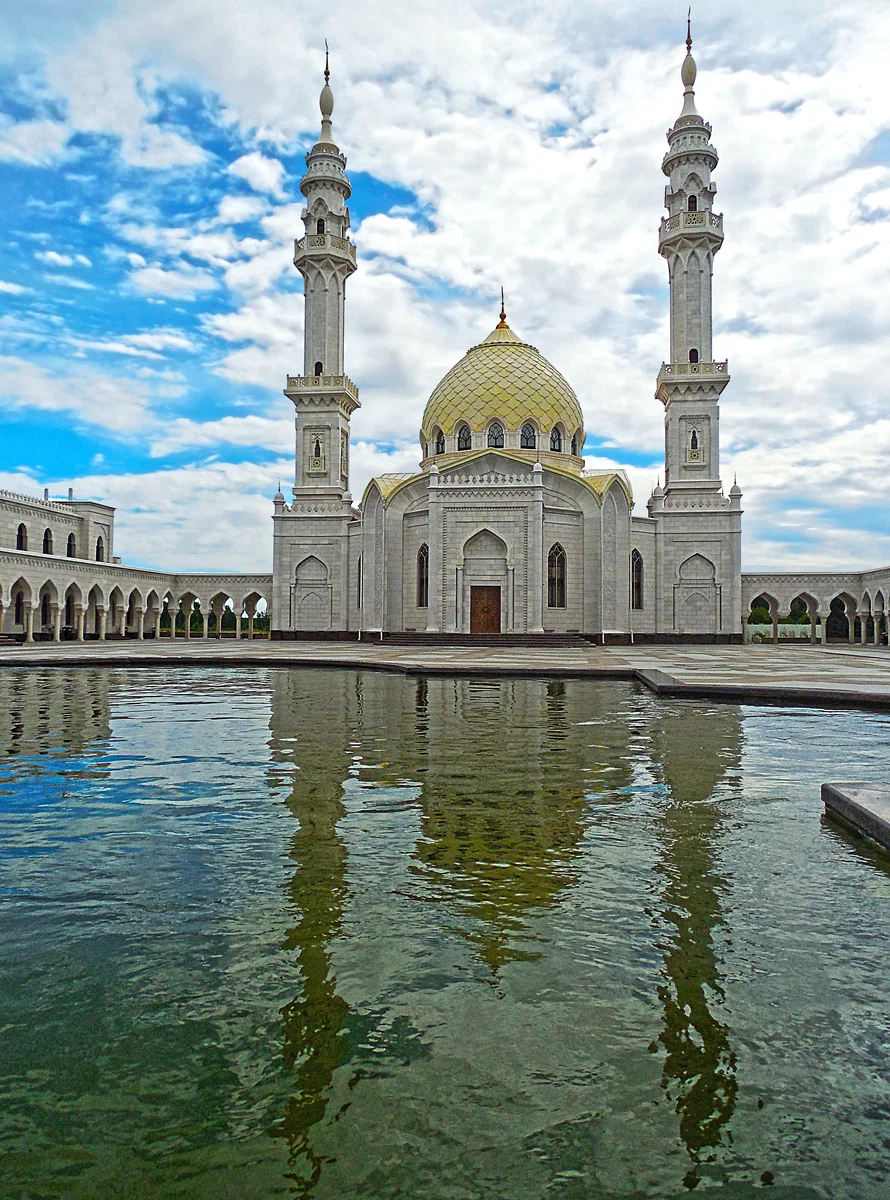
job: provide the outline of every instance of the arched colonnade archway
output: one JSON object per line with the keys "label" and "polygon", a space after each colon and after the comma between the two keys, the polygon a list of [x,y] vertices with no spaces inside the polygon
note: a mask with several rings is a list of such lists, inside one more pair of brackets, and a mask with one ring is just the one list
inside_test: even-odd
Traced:
{"label": "arched colonnade archway", "polygon": [[[10,569],[0,575],[0,636],[26,641],[99,640],[128,638],[217,637],[268,637],[271,579],[263,576],[191,576],[186,578],[128,570],[96,577],[61,572],[47,575],[26,571],[15,577]],[[133,576],[143,576],[136,584]]]}
{"label": "arched colonnade archway", "polygon": [[890,629],[890,569],[871,573],[867,579],[857,575],[843,576],[835,574],[742,576],[742,622],[765,611],[768,623],[772,625],[774,642],[780,642],[780,624],[795,619],[797,624],[810,624],[810,642],[844,642],[851,644],[887,646]]}

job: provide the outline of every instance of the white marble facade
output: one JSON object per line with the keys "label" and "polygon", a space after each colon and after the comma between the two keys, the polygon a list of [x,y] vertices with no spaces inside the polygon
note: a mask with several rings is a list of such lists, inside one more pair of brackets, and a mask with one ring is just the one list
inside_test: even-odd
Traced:
{"label": "white marble facade", "polygon": [[719,470],[718,402],[729,378],[726,362],[714,361],[711,345],[711,281],[714,257],[723,240],[722,216],[713,212],[717,155],[694,101],[695,66],[689,44],[682,69],[684,107],[668,134],[666,208],[658,246],[668,265],[671,294],[671,352],[656,381],[665,416],[665,481],[648,500],[648,516],[633,516],[631,488],[625,476],[583,471],[583,418],[573,391],[555,368],[510,329],[505,319],[448,374],[431,396],[421,423],[419,472],[373,479],[357,506],[349,493],[349,426],[359,393],[344,372],[345,289],[356,264],[355,248],[348,237],[350,188],[344,156],[332,139],[333,98],[327,80],[321,97],[322,131],[302,180],[305,234],[295,244],[295,264],[305,280],[304,374],[289,378],[286,391],[296,408],[296,469],[292,503],[278,493],[274,510],[273,637],[318,633],[351,635],[361,631],[436,633],[501,632],[576,632],[608,641],[648,637],[717,640],[741,640],[741,493],[736,486],[724,496]]}

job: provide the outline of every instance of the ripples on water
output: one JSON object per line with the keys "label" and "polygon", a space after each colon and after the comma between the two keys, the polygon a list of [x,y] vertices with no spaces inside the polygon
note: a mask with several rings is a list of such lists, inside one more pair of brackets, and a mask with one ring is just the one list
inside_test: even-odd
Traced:
{"label": "ripples on water", "polygon": [[11,671],[0,675],[0,1195],[12,1198],[264,1200],[268,1197],[595,1200],[677,1197],[717,1187],[733,1198],[760,1194],[762,1172],[772,1172],[774,1197],[883,1199],[890,1166],[887,970],[890,875],[882,857],[820,822],[819,785],[826,778],[886,779],[890,723],[885,716],[660,701],[626,683],[412,679],[383,674],[314,670]]}

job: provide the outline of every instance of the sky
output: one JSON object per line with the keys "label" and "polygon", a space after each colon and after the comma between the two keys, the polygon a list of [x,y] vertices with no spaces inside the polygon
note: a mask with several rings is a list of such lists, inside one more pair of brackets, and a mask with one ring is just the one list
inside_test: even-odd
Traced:
{"label": "sky", "polygon": [[[348,284],[346,365],[363,403],[352,422],[352,493],[357,499],[373,474],[417,469],[419,420],[440,376],[495,326],[503,284],[511,327],[554,363],[574,387],[585,413],[587,466],[628,470],[639,516],[663,467],[663,409],[654,398],[656,374],[668,351],[667,279],[656,236],[663,209],[665,132],[681,111],[686,8],[661,0],[529,3],[525,0],[453,0],[449,5],[333,0],[322,9],[277,0],[39,0],[4,8],[0,28],[0,488],[96,499],[117,506],[115,548],[127,563],[183,570],[270,570],[272,494],[293,483],[293,408],[281,388],[302,366],[302,283],[292,264],[293,238],[302,234],[300,182],[306,151],[317,139],[325,37],[330,41],[335,140],[347,155],[359,269]],[[720,156],[715,209],[724,213],[725,242],[714,264],[714,357],[729,360],[731,380],[721,402],[721,469],[727,489],[736,475],[743,492],[744,570],[848,569],[890,562],[890,5],[884,0],[787,0],[783,5],[707,0],[693,14],[696,98]]]}

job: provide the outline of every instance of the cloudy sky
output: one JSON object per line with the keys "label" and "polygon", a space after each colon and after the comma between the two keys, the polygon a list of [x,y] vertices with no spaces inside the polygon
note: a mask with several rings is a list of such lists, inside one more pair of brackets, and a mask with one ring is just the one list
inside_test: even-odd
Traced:
{"label": "cloudy sky", "polygon": [[[290,261],[300,225],[302,157],[317,135],[324,37],[331,40],[335,138],[348,156],[359,270],[348,284],[346,366],[363,399],[353,422],[353,493],[359,496],[370,474],[414,468],[424,400],[443,373],[495,325],[499,284],[506,287],[510,324],[557,365],[578,392],[586,416],[588,464],[627,467],[641,513],[662,465],[662,409],[653,398],[655,376],[668,347],[666,269],[655,248],[663,200],[664,132],[680,111],[685,8],[661,0],[531,4],[518,0],[459,0],[432,6],[393,0],[329,2],[322,11],[285,0],[43,0],[6,8],[0,23],[0,222],[0,487],[95,497],[119,506],[116,547],[128,562],[196,569],[269,569],[271,495],[293,480],[293,411],[280,388],[302,362],[302,284]],[[837,568],[890,562],[890,4],[883,0],[706,1],[694,12],[697,100],[722,159],[715,176],[727,236],[715,272],[715,355],[729,358],[732,380],[722,404],[722,474],[744,488],[746,569]]]}

